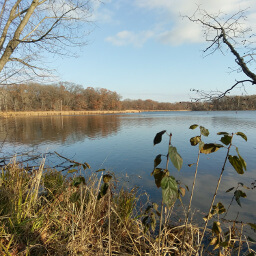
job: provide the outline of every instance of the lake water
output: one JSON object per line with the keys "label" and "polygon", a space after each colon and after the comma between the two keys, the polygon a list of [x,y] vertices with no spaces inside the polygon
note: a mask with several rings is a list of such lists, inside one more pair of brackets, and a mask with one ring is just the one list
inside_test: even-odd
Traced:
{"label": "lake water", "polygon": [[[111,115],[33,117],[0,119],[0,137],[3,142],[1,153],[5,155],[18,154],[32,150],[31,154],[51,152],[57,151],[61,155],[76,161],[89,163],[94,171],[103,168],[115,173],[126,187],[139,186],[141,190],[149,193],[152,201],[159,202],[161,198],[161,190],[156,188],[154,179],[151,175],[154,165],[154,158],[159,154],[167,154],[169,136],[163,136],[163,142],[153,147],[153,139],[156,133],[165,130],[172,135],[172,145],[176,147],[183,160],[183,166],[179,173],[170,162],[169,167],[171,175],[191,188],[196,165],[189,168],[188,164],[195,163],[197,158],[198,148],[190,146],[189,138],[199,135],[199,130],[189,130],[190,125],[199,124],[209,129],[210,135],[203,141],[218,143],[221,137],[216,135],[220,131],[231,132],[244,132],[248,138],[247,143],[240,136],[235,136],[233,144],[239,147],[239,151],[247,163],[247,170],[243,176],[238,174],[228,162],[223,177],[216,202],[221,201],[227,208],[234,192],[224,193],[228,188],[236,186],[238,182],[242,182],[249,187],[256,179],[256,111],[236,112],[154,112],[133,114]],[[201,154],[194,198],[192,204],[193,208],[203,214],[208,211],[209,205],[227,152],[226,148],[221,148],[217,153],[206,155]],[[231,208],[232,213],[227,218],[235,218],[239,211],[238,220],[255,222],[256,215],[255,211],[256,199],[255,195],[256,189],[243,191],[247,192],[247,198],[241,198],[242,208],[234,202]],[[56,157],[49,156],[48,165],[54,165],[62,160]],[[185,205],[189,199],[188,191],[183,199]],[[165,168],[164,160],[160,167]],[[232,154],[235,154],[235,149],[232,149]]]}

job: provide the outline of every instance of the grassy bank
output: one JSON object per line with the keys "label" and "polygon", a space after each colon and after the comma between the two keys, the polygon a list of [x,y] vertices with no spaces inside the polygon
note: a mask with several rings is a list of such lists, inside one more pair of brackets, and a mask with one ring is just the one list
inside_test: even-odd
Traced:
{"label": "grassy bank", "polygon": [[[145,207],[141,205],[137,208],[140,196],[136,194],[136,189],[129,190],[117,189],[115,181],[109,181],[111,175],[97,176],[93,174],[87,176],[75,175],[71,178],[65,178],[61,173],[50,169],[43,171],[44,161],[38,170],[34,170],[32,174],[21,168],[14,161],[3,169],[1,175],[0,200],[0,255],[113,255],[158,255],[158,241],[151,232],[146,231],[141,219],[145,214]],[[175,236],[170,229],[166,235],[172,239],[167,243],[173,252],[178,251],[174,238],[183,228],[175,227]]]}
{"label": "grassy bank", "polygon": [[110,114],[129,113],[138,113],[142,111],[136,110],[125,110],[123,111],[29,111],[11,112],[0,112],[0,116],[5,117],[24,116],[52,116],[61,115],[65,116],[76,115],[86,115],[105,114]]}
{"label": "grassy bank", "polygon": [[[201,228],[187,223],[185,232],[185,222],[180,214],[180,223],[173,222],[171,217],[174,207],[158,209],[157,205],[151,203],[147,200],[142,200],[142,196],[134,188],[130,190],[124,189],[115,177],[108,173],[90,171],[87,164],[74,163],[74,166],[70,168],[68,177],[55,170],[44,167],[44,159],[39,167],[31,172],[16,163],[14,158],[10,163],[2,168],[0,178],[0,255],[33,255],[37,256],[44,255],[139,255],[195,255],[201,233]],[[242,239],[242,231],[233,226],[229,231],[230,236],[229,245],[224,255],[238,255],[244,248],[248,251],[249,242]],[[201,248],[200,255],[214,255],[213,246],[206,246]],[[210,243],[211,235],[207,231],[205,245]]]}

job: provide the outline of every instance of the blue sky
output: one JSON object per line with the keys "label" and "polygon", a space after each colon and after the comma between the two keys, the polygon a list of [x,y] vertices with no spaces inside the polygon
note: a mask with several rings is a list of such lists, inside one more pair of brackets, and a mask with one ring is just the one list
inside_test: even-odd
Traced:
{"label": "blue sky", "polygon": [[[103,4],[95,3],[93,17],[94,22],[88,37],[88,44],[79,53],[79,58],[65,58],[57,60],[55,64],[60,80],[72,82],[88,87],[88,86],[106,88],[119,93],[123,99],[150,99],[162,102],[174,102],[190,100],[194,95],[190,92],[191,88],[210,90],[223,90],[229,88],[237,79],[246,77],[230,71],[229,67],[236,67],[233,56],[229,53],[222,54],[218,52],[207,57],[203,56],[203,51],[206,46],[200,26],[196,25],[181,17],[181,15],[191,15],[196,9],[198,3],[203,8],[212,13],[222,11],[228,14],[252,6],[247,13],[251,24],[256,24],[256,10],[254,0],[133,0],[104,0]],[[244,89],[236,89],[232,94],[256,94],[252,86],[248,85],[245,93]]]}

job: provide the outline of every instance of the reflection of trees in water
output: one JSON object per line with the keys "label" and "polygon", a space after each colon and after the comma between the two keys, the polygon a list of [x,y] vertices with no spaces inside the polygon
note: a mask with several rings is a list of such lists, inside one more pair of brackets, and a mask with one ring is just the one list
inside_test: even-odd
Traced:
{"label": "reflection of trees in water", "polygon": [[59,142],[63,143],[70,140],[72,143],[80,141],[86,138],[95,139],[109,136],[118,132],[120,128],[120,120],[118,116],[112,115],[106,115],[102,116],[56,116],[46,117],[12,118],[0,119],[0,140],[13,143],[16,142],[24,144],[34,145],[40,143],[47,141],[52,142]]}

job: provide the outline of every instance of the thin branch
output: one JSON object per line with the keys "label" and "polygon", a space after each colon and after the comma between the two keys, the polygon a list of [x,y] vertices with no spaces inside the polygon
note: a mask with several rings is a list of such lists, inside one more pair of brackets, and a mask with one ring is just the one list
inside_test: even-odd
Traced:
{"label": "thin branch", "polygon": [[[223,14],[219,13],[214,15],[210,15],[207,11],[203,10],[199,6],[192,16],[184,16],[192,22],[201,24],[205,35],[205,40],[211,44],[202,52],[206,53],[208,52],[207,56],[214,53],[215,51],[220,50],[224,54],[222,50],[222,45],[227,46],[227,49],[236,57],[235,61],[240,68],[235,69],[244,73],[249,79],[245,79],[237,82],[227,90],[223,92],[217,91],[213,91],[207,92],[199,90],[191,89],[200,95],[200,99],[193,99],[197,102],[203,100],[211,100],[220,99],[227,95],[231,91],[240,84],[248,82],[252,84],[256,84],[256,75],[254,71],[248,66],[254,60],[253,55],[256,55],[255,51],[256,49],[249,47],[253,43],[251,40],[247,41],[247,39],[252,37],[252,35],[248,37],[246,34],[252,30],[249,28],[244,28],[242,21],[246,19],[245,13],[247,9],[239,11],[233,14],[224,21]],[[245,48],[243,56],[241,56],[238,50],[241,44]],[[245,60],[246,56],[248,58]]]}

